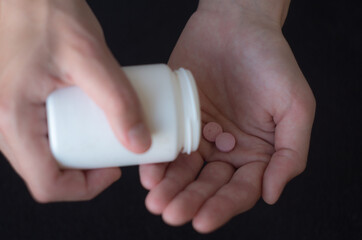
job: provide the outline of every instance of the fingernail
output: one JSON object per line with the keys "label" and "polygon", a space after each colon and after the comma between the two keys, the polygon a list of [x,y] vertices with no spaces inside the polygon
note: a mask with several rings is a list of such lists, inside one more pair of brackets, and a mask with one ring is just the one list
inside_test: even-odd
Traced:
{"label": "fingernail", "polygon": [[128,138],[132,151],[139,153],[146,151],[149,147],[151,143],[151,139],[149,131],[143,123],[139,123],[130,129],[128,133]]}

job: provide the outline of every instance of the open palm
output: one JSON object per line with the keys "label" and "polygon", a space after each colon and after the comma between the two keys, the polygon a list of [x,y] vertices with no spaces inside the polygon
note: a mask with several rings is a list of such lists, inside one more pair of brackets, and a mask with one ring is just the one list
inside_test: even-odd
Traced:
{"label": "open palm", "polygon": [[171,56],[169,64],[172,68],[184,67],[193,71],[199,90],[203,124],[213,121],[219,123],[225,131],[232,133],[236,138],[236,147],[229,154],[218,151],[214,144],[202,139],[199,150],[191,155],[182,155],[172,163],[144,165],[140,167],[141,182],[150,192],[146,200],[146,205],[151,212],[162,215],[165,221],[172,225],[180,225],[192,220],[195,230],[202,232],[210,232],[221,226],[234,216],[251,208],[261,196],[270,204],[276,203],[286,183],[304,170],[307,158],[310,135],[314,116],[315,104],[313,95],[297,64],[291,51],[281,32],[280,27],[273,23],[259,23],[249,24],[237,18],[226,18],[217,13],[211,13],[207,11],[198,11],[192,16],[184,30]]}

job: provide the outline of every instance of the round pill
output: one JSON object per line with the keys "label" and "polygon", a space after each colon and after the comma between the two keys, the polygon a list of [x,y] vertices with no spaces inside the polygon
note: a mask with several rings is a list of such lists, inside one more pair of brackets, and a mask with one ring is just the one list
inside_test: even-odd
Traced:
{"label": "round pill", "polygon": [[215,142],[217,149],[222,152],[230,152],[235,146],[236,142],[235,138],[232,134],[225,132],[220,134],[219,134],[216,139]]}
{"label": "round pill", "polygon": [[210,122],[206,124],[203,129],[203,135],[205,139],[211,142],[215,142],[216,139],[218,135],[220,135],[222,132],[222,128],[219,123],[214,122]]}

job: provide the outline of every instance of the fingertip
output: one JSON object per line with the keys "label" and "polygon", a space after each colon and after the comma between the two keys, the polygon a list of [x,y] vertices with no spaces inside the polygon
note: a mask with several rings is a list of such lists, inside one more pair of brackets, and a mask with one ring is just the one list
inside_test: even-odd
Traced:
{"label": "fingertip", "polygon": [[264,189],[263,192],[263,196],[262,194],[263,199],[266,203],[270,205],[274,205],[278,200],[280,196],[282,191],[276,191],[278,192],[274,191],[275,192],[269,191]]}
{"label": "fingertip", "polygon": [[145,189],[150,191],[152,189],[159,183],[155,181],[156,180],[148,176],[141,176],[143,175],[140,176],[141,180],[141,184]]}
{"label": "fingertip", "polygon": [[132,151],[136,153],[143,153],[149,149],[151,145],[151,137],[150,132],[144,123],[138,123],[129,129],[127,135],[127,147]]}
{"label": "fingertip", "polygon": [[79,86],[104,112],[111,127],[118,140],[129,150],[135,153],[142,153],[148,150],[151,145],[151,134],[143,119],[142,107],[136,92],[126,75],[112,55],[102,55],[105,59],[89,59],[82,56],[77,56],[80,65],[75,69],[72,68],[72,76],[75,85]]}
{"label": "fingertip", "polygon": [[173,213],[171,209],[171,212],[167,207],[162,215],[162,218],[164,222],[171,226],[178,227],[176,226],[181,226],[187,222],[179,215]]}
{"label": "fingertip", "polygon": [[87,178],[90,186],[91,186],[102,191],[99,189],[104,189],[108,187],[112,184],[117,181],[121,178],[121,169],[119,168],[103,168],[105,169],[100,169],[88,170],[87,173]]}
{"label": "fingertip", "polygon": [[273,167],[269,166],[266,170],[264,174],[263,182],[262,197],[263,199],[267,204],[272,205],[276,203],[280,197],[281,193],[283,192],[284,188],[291,178],[289,175],[284,176],[276,173],[277,169],[273,169]]}
{"label": "fingertip", "polygon": [[113,175],[114,177],[114,181],[118,181],[122,176],[122,172],[120,168],[118,167],[114,168],[108,170],[112,170],[111,171],[110,175]]}
{"label": "fingertip", "polygon": [[195,230],[196,231],[201,234],[208,234],[214,231],[215,229],[211,224],[210,226],[210,222],[204,220],[201,218],[197,217],[192,221],[192,225]]}
{"label": "fingertip", "polygon": [[[222,207],[221,205],[216,202],[218,202],[217,200],[213,199],[209,199],[199,211],[193,219],[192,223],[193,227],[198,233],[203,234],[208,234],[218,229],[224,225],[225,223],[231,219],[232,215],[227,215],[221,214],[227,212],[227,209]],[[220,207],[220,209],[218,209],[212,206],[221,206]],[[216,205],[214,204],[216,203],[218,204]],[[219,211],[221,210],[222,212]]]}
{"label": "fingertip", "polygon": [[[197,210],[193,205],[193,204],[188,201],[184,200],[185,195],[183,194],[179,194],[177,198],[176,198],[169,204],[168,205],[163,212],[162,217],[164,221],[168,224],[172,226],[180,226],[185,224],[189,221],[193,219],[192,218],[195,214]],[[192,198],[192,196],[189,197]]]}
{"label": "fingertip", "polygon": [[288,182],[292,179],[297,176],[305,170],[306,161],[299,160],[298,155],[293,151],[285,149],[275,152],[265,171],[263,179],[263,184],[262,197],[266,203],[271,205],[275,204],[278,200]]}
{"label": "fingertip", "polygon": [[283,187],[282,188],[283,183],[282,182],[281,183],[282,179],[277,179],[271,175],[268,174],[268,168],[264,175],[263,183],[262,196],[263,199],[267,204],[272,205],[276,203],[282,191]]}
{"label": "fingertip", "polygon": [[151,192],[147,195],[147,196],[145,200],[145,204],[148,211],[155,215],[161,215],[165,207],[163,203],[162,205],[162,202],[157,200],[154,196],[156,195]]}
{"label": "fingertip", "polygon": [[147,190],[151,190],[156,185],[152,179],[143,177],[141,175],[141,185]]}
{"label": "fingertip", "polygon": [[168,163],[158,163],[156,164],[148,164],[140,165],[139,168],[140,180],[142,185],[145,189],[149,190],[153,189],[156,185],[160,183],[164,176],[165,171],[167,167]]}

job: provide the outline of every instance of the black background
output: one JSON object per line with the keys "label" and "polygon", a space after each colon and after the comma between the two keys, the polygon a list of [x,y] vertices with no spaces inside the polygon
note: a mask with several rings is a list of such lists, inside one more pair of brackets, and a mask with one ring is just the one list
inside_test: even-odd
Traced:
{"label": "black background", "polygon": [[[277,204],[270,206],[261,201],[251,210],[234,218],[222,228],[209,235],[200,235],[193,230],[190,224],[178,228],[166,226],[159,216],[153,216],[145,209],[144,200],[147,193],[140,185],[136,167],[123,168],[123,178],[93,200],[88,202],[39,204],[32,200],[23,182],[12,169],[5,159],[0,158],[0,239],[222,239],[362,239],[362,138],[362,85],[362,1],[293,0],[284,29],[284,33],[317,99],[317,111],[312,135],[309,161],[305,172],[289,183]],[[110,47],[121,64],[126,65],[166,62],[179,35],[188,18],[196,8],[198,2],[194,0],[112,0],[104,1],[90,0],[90,4],[102,24]]]}

